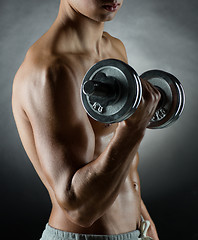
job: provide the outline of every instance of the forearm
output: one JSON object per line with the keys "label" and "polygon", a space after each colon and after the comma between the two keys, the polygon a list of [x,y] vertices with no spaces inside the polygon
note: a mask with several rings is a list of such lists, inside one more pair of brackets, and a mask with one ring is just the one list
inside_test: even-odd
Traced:
{"label": "forearm", "polygon": [[101,216],[102,216],[108,207],[110,207],[115,200],[119,192],[120,188],[124,182],[129,171],[129,167],[137,152],[141,141],[143,137],[143,132],[131,132],[131,137],[126,137],[125,133],[116,131],[116,133],[103,153],[95,160],[86,165],[75,173],[72,180],[71,187],[75,197],[72,202],[74,210],[70,211],[69,213],[72,218],[76,218],[77,214],[78,222],[86,223],[89,225],[95,221]]}

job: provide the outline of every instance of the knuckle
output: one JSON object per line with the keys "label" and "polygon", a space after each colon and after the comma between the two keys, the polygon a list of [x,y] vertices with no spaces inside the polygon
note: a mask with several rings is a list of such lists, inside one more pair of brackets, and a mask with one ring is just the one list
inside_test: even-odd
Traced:
{"label": "knuckle", "polygon": [[149,104],[155,106],[153,105],[157,105],[160,99],[160,95],[159,97],[158,94],[152,93],[150,93],[148,100],[148,102]]}
{"label": "knuckle", "polygon": [[161,96],[159,92],[158,92],[156,93],[155,94],[155,100],[158,102],[159,101]]}
{"label": "knuckle", "polygon": [[144,105],[145,103],[145,99],[142,95],[141,101],[141,105]]}
{"label": "knuckle", "polygon": [[154,89],[156,90],[156,94],[157,98],[160,98],[161,96],[161,94],[159,90],[158,89]]}
{"label": "knuckle", "polygon": [[142,104],[146,105],[150,104],[148,105],[152,104],[150,105],[156,105],[159,101],[161,97],[161,95],[159,91],[149,83],[145,83],[147,84],[144,88],[144,92],[142,98]]}
{"label": "knuckle", "polygon": [[152,92],[150,92],[149,96],[149,100],[153,103],[156,101],[156,97],[154,93]]}

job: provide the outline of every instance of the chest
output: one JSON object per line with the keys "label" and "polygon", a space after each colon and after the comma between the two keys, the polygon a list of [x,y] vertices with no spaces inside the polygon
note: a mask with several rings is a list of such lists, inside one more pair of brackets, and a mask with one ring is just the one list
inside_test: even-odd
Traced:
{"label": "chest", "polygon": [[[91,58],[87,56],[78,56],[78,58],[73,58],[71,62],[75,62],[75,69],[73,69],[73,70],[75,77],[75,86],[77,95],[76,96],[78,104],[78,111],[82,113],[85,117],[83,119],[85,120],[84,125],[87,125],[91,127],[90,131],[93,131],[94,135],[95,147],[95,157],[102,152],[103,152],[106,147],[113,136],[116,129],[118,125],[117,123],[111,124],[107,124],[99,122],[90,117],[86,112],[81,101],[81,95],[80,97],[81,87],[84,76],[90,67],[94,65],[94,64],[102,59],[95,58]],[[116,54],[115,56],[109,55],[110,56],[106,56],[106,58],[116,57]]]}
{"label": "chest", "polygon": [[90,141],[95,144],[94,157],[97,158],[105,149],[111,140],[118,125],[117,123],[111,125],[98,122],[88,116],[85,110],[81,101],[81,97],[80,95],[82,82],[85,75],[88,70],[96,63],[100,61],[105,59],[112,58],[119,59],[123,61],[126,61],[122,55],[121,51],[116,47],[110,41],[106,41],[109,43],[105,45],[105,51],[102,52],[100,56],[94,55],[78,54],[77,56],[72,54],[71,55],[67,54],[66,61],[70,66],[74,77],[75,83],[76,102],[78,103],[78,112],[83,115],[83,125],[86,126],[86,131]]}

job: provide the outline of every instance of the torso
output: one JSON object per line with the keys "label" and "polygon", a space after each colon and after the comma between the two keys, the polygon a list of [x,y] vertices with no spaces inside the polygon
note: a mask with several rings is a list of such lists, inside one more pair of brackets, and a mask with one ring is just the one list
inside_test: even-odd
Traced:
{"label": "torso", "polygon": [[[117,234],[132,231],[139,227],[140,219],[140,192],[139,179],[137,171],[138,159],[138,154],[132,162],[129,174],[124,184],[121,189],[119,194],[112,206],[108,209],[104,215],[99,219],[89,228],[83,228],[72,223],[68,218],[65,212],[61,208],[57,202],[52,190],[42,172],[34,142],[32,129],[27,117],[23,111],[23,107],[20,102],[17,102],[17,99],[14,99],[13,109],[19,133],[24,147],[39,176],[48,190],[52,203],[52,209],[49,221],[49,223],[52,227],[66,231],[71,232],[95,234]],[[71,63],[71,67],[75,73],[76,83],[77,101],[78,103],[77,110],[85,114],[80,98],[80,89],[83,77],[89,68],[98,61],[109,58],[116,58],[126,62],[127,61],[122,53],[122,49],[116,48],[116,43],[110,35],[107,34],[103,35],[107,44],[105,52],[98,58],[91,56],[66,54],[68,55],[59,57],[62,62],[66,61]],[[108,125],[98,122],[87,116],[83,120],[82,125],[86,129],[87,137],[90,143],[89,146],[93,146],[95,148],[89,150],[93,152],[93,160],[97,158],[104,150],[114,134],[117,124]],[[39,41],[39,45],[45,45],[45,38]],[[34,48],[36,52],[36,44]]]}

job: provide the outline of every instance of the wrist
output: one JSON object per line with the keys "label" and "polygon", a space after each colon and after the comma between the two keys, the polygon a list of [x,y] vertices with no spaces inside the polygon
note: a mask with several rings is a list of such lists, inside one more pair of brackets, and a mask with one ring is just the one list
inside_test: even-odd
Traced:
{"label": "wrist", "polygon": [[123,121],[118,123],[118,127],[117,127],[115,135],[119,138],[119,137],[129,139],[127,138],[131,139],[135,139],[134,138],[141,141],[143,138],[145,134],[146,130],[146,128],[144,127],[132,126],[127,124],[126,121]]}

